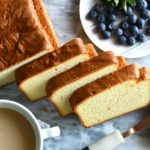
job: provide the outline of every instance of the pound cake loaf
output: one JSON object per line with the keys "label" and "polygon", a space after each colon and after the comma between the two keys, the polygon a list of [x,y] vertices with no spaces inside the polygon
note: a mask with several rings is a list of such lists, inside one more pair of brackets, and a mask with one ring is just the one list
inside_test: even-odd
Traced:
{"label": "pound cake loaf", "polygon": [[75,90],[84,85],[105,75],[117,70],[121,67],[125,65],[126,65],[125,60],[121,57],[118,58],[114,56],[115,55],[111,52],[106,52],[92,58],[91,59],[81,63],[74,67],[60,74],[49,80],[49,81],[46,88],[48,98],[54,105],[60,114],[64,116],[69,114],[73,112],[72,111],[69,101],[69,99],[71,95]]}
{"label": "pound cake loaf", "polygon": [[0,87],[12,82],[15,80],[14,75],[14,71],[19,67],[55,49],[59,47],[58,41],[51,23],[46,13],[41,0],[0,0]]}
{"label": "pound cake loaf", "polygon": [[150,103],[150,76],[145,68],[141,68],[139,71],[139,68],[135,65],[130,65],[125,67],[113,73],[96,80],[80,88],[73,93],[71,99],[70,97],[70,102],[72,107],[74,111],[79,117],[82,123],[85,127],[90,127],[108,120],[133,111],[140,109],[149,105]]}
{"label": "pound cake loaf", "polygon": [[35,60],[17,69],[15,75],[17,84],[20,90],[27,96],[29,100],[33,101],[37,100],[46,96],[45,88],[47,81],[51,78],[64,71],[73,67],[79,63],[97,55],[97,53],[93,46],[90,44],[84,45],[82,39],[81,41],[80,37],[69,42],[60,48]]}

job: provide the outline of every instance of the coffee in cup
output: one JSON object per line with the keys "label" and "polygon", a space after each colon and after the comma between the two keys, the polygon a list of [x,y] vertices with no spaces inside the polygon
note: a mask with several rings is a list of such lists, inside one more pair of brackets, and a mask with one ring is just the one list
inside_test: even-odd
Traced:
{"label": "coffee in cup", "polygon": [[36,148],[36,138],[33,127],[32,126],[26,118],[22,115],[16,111],[10,109],[4,108],[0,108],[0,149],[5,150],[35,150]]}

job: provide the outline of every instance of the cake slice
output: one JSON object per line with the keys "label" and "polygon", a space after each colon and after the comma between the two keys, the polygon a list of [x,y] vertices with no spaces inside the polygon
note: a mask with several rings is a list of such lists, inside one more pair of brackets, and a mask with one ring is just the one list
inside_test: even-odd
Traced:
{"label": "cake slice", "polygon": [[14,71],[19,67],[55,49],[59,47],[58,41],[51,23],[44,8],[41,0],[0,0],[1,9],[0,10],[0,66],[0,87],[1,87],[14,81],[15,80],[14,75]]}
{"label": "cake slice", "polygon": [[140,71],[137,66],[133,65],[130,65],[123,68],[118,71],[101,78],[86,85],[80,88],[76,91],[75,91],[70,99],[70,102],[72,107],[74,111],[79,117],[82,123],[85,127],[90,127],[108,120],[119,116],[142,108],[148,106],[150,103],[150,77],[148,73],[145,68],[141,68]]}
{"label": "cake slice", "polygon": [[84,85],[105,75],[117,70],[126,64],[123,58],[121,57],[118,58],[114,56],[115,55],[111,52],[105,52],[91,59],[81,63],[74,67],[60,74],[49,80],[46,90],[47,91],[47,95],[49,99],[54,105],[58,111],[61,115],[67,115],[73,112],[72,111],[69,101],[69,99],[71,95],[75,90]]}
{"label": "cake slice", "polygon": [[49,79],[66,70],[71,68],[79,63],[97,55],[97,53],[93,46],[90,44],[84,45],[82,40],[78,38],[69,42],[60,48],[33,61],[17,69],[16,74],[15,72],[16,80],[17,84],[20,90],[27,96],[29,100],[33,101],[37,100],[46,96],[45,88],[46,84]]}

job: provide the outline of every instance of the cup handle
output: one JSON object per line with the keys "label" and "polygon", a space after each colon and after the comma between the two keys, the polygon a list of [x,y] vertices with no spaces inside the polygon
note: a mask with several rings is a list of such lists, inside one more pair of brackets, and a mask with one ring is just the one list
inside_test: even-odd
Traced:
{"label": "cup handle", "polygon": [[60,128],[57,126],[50,128],[41,129],[41,132],[43,140],[45,140],[49,138],[56,137],[60,135]]}

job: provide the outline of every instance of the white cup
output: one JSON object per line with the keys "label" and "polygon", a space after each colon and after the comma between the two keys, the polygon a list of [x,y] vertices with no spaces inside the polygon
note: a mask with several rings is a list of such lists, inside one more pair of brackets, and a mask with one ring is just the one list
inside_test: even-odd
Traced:
{"label": "white cup", "polygon": [[60,130],[58,126],[56,126],[51,128],[41,129],[40,125],[39,125],[38,121],[35,117],[31,111],[22,105],[16,102],[13,102],[9,100],[0,99],[0,108],[5,108],[10,109],[16,111],[25,117],[29,122],[32,126],[33,127],[36,138],[36,149],[34,150],[43,150],[43,141],[46,139],[53,137],[59,136],[60,134]]}

